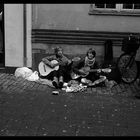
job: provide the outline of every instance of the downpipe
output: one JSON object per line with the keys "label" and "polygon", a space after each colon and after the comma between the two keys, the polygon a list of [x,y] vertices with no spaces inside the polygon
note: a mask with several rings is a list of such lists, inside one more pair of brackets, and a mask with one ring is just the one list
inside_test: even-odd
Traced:
{"label": "downpipe", "polygon": [[26,16],[26,12],[27,12],[26,8],[26,4],[23,4],[23,64],[26,68],[27,64],[27,39],[26,34],[27,36],[27,30],[26,32],[27,27],[26,22],[27,24],[26,20],[27,22],[26,18],[27,20]]}

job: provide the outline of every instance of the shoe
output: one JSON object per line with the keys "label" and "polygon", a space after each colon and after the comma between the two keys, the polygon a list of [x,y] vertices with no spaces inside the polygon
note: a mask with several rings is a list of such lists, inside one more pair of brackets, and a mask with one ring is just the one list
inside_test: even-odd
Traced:
{"label": "shoe", "polygon": [[82,78],[81,81],[82,84],[87,84],[87,85],[92,83],[92,81],[85,78]]}
{"label": "shoe", "polygon": [[59,87],[60,89],[63,88],[63,82],[61,80],[59,83]]}
{"label": "shoe", "polygon": [[56,77],[55,76],[53,82],[52,80],[52,85],[56,88],[58,88],[58,78]]}
{"label": "shoe", "polygon": [[58,87],[57,82],[53,80],[52,83],[52,84],[57,90]]}
{"label": "shoe", "polygon": [[59,79],[59,88],[61,89],[63,86],[63,77],[62,75]]}

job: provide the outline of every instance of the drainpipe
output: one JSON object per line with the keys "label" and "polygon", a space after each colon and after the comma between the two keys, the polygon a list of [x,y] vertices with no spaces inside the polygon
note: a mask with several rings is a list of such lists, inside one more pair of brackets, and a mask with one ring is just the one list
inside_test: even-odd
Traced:
{"label": "drainpipe", "polygon": [[27,64],[27,44],[26,31],[26,4],[23,4],[23,39],[24,37],[23,42],[23,64],[26,68]]}

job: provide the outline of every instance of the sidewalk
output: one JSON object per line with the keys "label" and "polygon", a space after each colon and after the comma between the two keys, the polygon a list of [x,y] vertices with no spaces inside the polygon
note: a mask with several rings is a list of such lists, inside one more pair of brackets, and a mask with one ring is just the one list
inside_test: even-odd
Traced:
{"label": "sidewalk", "polygon": [[124,84],[120,84],[114,87],[110,90],[103,88],[98,87],[96,88],[90,88],[83,92],[75,93],[67,93],[61,90],[59,95],[52,95],[53,88],[34,82],[27,81],[20,78],[15,78],[14,75],[4,73],[0,73],[0,136],[140,136],[140,101],[133,96],[137,93],[140,93],[140,88],[138,85],[138,81],[130,85]]}

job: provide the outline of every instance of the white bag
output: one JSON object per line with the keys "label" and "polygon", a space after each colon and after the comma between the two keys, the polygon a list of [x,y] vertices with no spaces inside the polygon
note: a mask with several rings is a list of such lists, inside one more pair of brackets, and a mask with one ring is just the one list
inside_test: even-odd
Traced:
{"label": "white bag", "polygon": [[26,78],[26,79],[30,81],[35,81],[39,80],[38,72],[36,71],[35,71],[31,74],[32,75]]}
{"label": "white bag", "polygon": [[38,72],[36,71],[33,72],[32,70],[26,67],[20,67],[22,68],[17,68],[15,72],[15,76],[17,77],[21,77],[30,81],[37,81],[39,79]]}
{"label": "white bag", "polygon": [[17,68],[15,72],[15,76],[17,77],[21,77],[26,79],[28,77],[32,75],[33,71],[30,69],[26,67],[20,67],[22,68]]}

